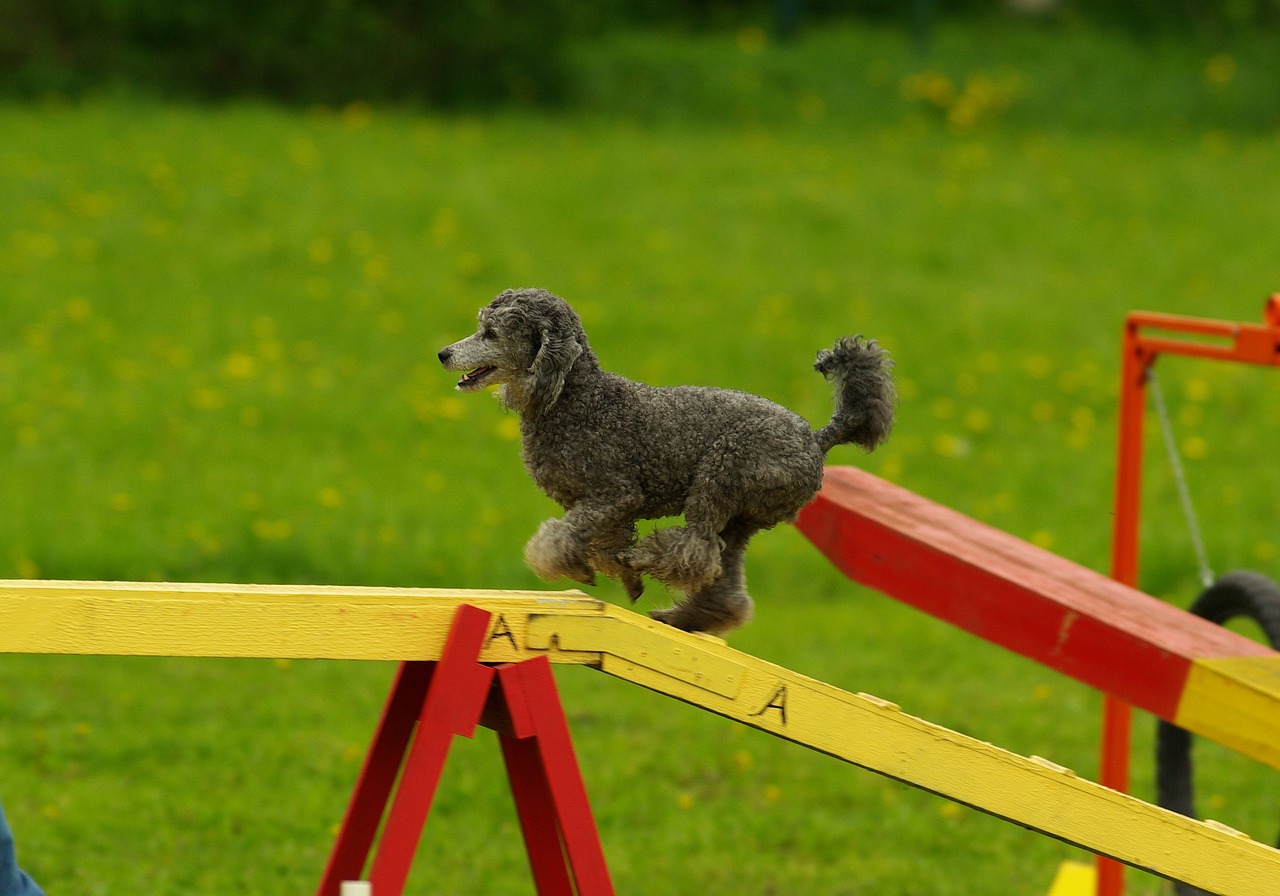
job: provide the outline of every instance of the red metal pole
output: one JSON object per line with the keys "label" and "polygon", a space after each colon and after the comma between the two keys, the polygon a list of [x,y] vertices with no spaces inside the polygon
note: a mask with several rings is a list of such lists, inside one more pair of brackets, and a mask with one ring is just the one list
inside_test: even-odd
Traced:
{"label": "red metal pole", "polygon": [[[1139,345],[1137,321],[1127,318],[1124,332],[1119,415],[1119,430],[1112,544],[1112,578],[1136,588],[1137,578],[1143,451],[1143,435],[1147,373],[1155,358]],[[1104,699],[1100,766],[1100,782],[1122,793],[1128,789],[1131,745],[1131,706],[1107,694]],[[1124,864],[1100,856],[1097,861],[1097,896],[1121,896],[1124,891]]]}

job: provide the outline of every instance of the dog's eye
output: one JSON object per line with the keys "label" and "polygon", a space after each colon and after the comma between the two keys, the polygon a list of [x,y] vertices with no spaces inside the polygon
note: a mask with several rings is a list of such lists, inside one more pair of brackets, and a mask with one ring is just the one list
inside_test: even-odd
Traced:
{"label": "dog's eye", "polygon": [[493,340],[497,338],[497,332],[492,328],[485,328],[481,334],[482,339],[489,340]]}

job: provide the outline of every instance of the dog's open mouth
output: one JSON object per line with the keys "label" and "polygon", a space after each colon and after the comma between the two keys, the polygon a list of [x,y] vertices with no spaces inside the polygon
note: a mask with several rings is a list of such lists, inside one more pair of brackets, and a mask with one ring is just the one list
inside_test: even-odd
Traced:
{"label": "dog's open mouth", "polygon": [[463,374],[457,384],[458,389],[464,391],[472,391],[483,387],[485,380],[498,369],[492,366],[483,366]]}

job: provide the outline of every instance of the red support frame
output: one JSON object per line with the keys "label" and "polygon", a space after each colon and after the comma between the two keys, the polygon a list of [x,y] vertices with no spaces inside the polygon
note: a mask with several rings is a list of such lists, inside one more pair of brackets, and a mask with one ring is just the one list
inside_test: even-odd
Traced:
{"label": "red support frame", "polygon": [[454,735],[471,737],[480,723],[497,730],[539,896],[613,896],[613,889],[549,662],[545,657],[494,667],[478,662],[489,629],[490,613],[467,604],[458,608],[439,662],[403,662],[393,684],[317,892],[317,896],[339,896],[342,882],[362,879],[375,839],[379,840],[368,878],[375,896],[401,896]]}
{"label": "red support frame", "polygon": [[[1133,312],[1126,318],[1123,338],[1117,458],[1112,541],[1112,578],[1136,588],[1138,575],[1139,535],[1146,388],[1149,371],[1162,354],[1280,367],[1280,293],[1268,297],[1261,325],[1228,322],[1145,312]],[[1100,783],[1122,792],[1128,789],[1130,748],[1131,707],[1110,694],[1104,698]],[[1121,896],[1124,890],[1123,864],[1099,857],[1097,896]]]}

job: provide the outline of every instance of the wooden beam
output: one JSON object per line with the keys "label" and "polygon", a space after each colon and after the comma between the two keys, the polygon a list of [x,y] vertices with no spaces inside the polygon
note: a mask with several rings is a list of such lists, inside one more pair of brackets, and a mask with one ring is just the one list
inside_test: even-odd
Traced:
{"label": "wooden beam", "polygon": [[850,578],[1139,707],[1280,769],[1280,655],[1267,647],[863,471],[848,467],[828,467],[819,496],[798,518],[797,526]]}
{"label": "wooden beam", "polygon": [[[385,660],[438,660],[456,608],[463,601],[494,613],[496,622],[481,657],[487,662],[512,662],[532,656],[513,645],[525,640],[524,627],[532,613],[564,611],[599,615],[604,605],[578,592],[533,592],[263,585],[238,585],[0,580],[0,652],[110,655]],[[557,662],[591,662],[590,656],[554,657]]]}

